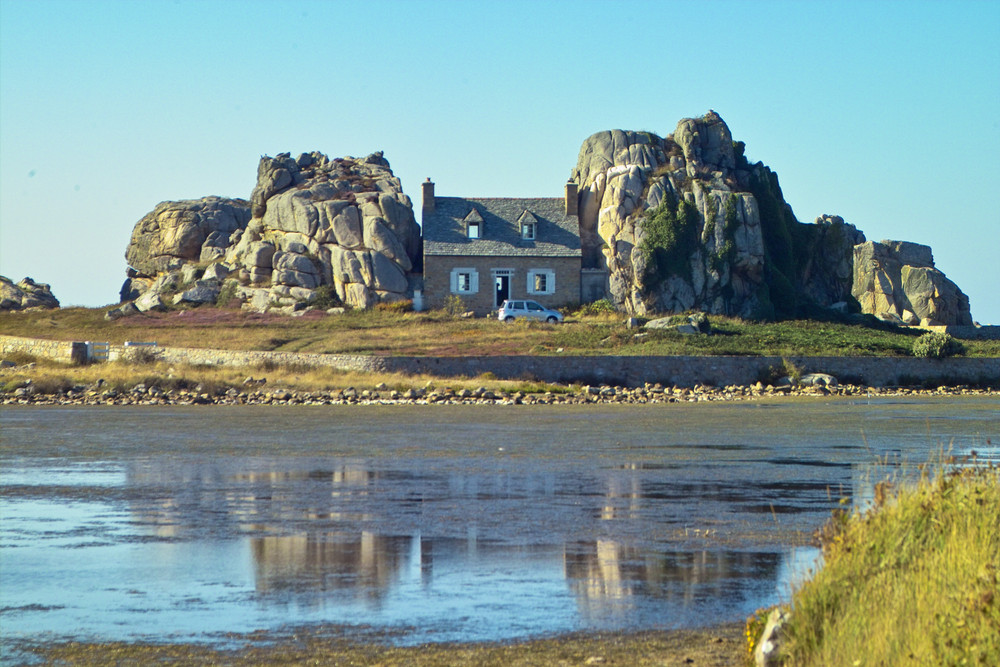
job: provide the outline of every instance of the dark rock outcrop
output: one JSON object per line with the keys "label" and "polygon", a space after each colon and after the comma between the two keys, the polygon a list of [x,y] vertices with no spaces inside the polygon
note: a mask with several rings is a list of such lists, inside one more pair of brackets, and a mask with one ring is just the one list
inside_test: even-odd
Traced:
{"label": "dark rock outcrop", "polygon": [[17,283],[3,276],[0,276],[0,311],[21,310],[39,308],[50,309],[59,308],[59,301],[54,297],[48,284],[37,283],[27,276]]}

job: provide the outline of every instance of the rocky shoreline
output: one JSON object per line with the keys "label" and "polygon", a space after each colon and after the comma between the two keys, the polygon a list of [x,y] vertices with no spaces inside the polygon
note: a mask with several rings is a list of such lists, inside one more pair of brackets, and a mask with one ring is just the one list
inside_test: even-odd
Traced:
{"label": "rocky shoreline", "polygon": [[79,386],[57,394],[36,392],[30,382],[0,395],[0,405],[148,406],[161,405],[296,405],[319,406],[348,405],[574,405],[597,404],[657,404],[711,402],[730,402],[790,398],[852,397],[857,398],[888,397],[1000,396],[1000,388],[978,388],[961,385],[932,388],[902,387],[873,387],[853,385],[797,385],[791,384],[712,387],[699,385],[692,388],[648,384],[635,388],[609,386],[556,387],[557,391],[537,392],[493,390],[484,387],[456,390],[429,383],[426,388],[398,390],[379,384],[370,389],[349,388],[324,391],[298,391],[281,388],[263,389],[266,380],[247,378],[242,387],[210,392],[199,386],[189,389],[167,389],[139,384],[126,391],[104,387],[102,381],[89,386]]}

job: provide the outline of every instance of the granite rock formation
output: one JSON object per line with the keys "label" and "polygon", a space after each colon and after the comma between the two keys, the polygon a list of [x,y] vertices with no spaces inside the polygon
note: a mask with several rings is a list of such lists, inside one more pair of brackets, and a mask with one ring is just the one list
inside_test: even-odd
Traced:
{"label": "granite rock formation", "polygon": [[420,230],[413,215],[412,204],[381,152],[362,158],[334,158],[315,152],[293,158],[288,154],[260,158],[257,181],[249,202],[211,197],[200,200],[162,203],[137,224],[126,252],[130,275],[122,290],[122,300],[134,300],[138,310],[166,307],[164,297],[173,304],[214,302],[224,293],[243,302],[244,307],[260,311],[282,306],[292,312],[317,299],[318,289],[328,285],[325,303],[338,301],[355,308],[368,308],[377,303],[405,299],[411,294],[410,275],[419,266]]}
{"label": "granite rock formation", "polygon": [[863,312],[874,314],[881,319],[900,324],[928,326],[941,325],[973,325],[968,298],[957,286],[935,267],[930,247],[914,243],[884,240],[880,242],[867,242],[853,247],[854,270],[852,295],[860,304]]}
{"label": "granite rock formation", "polygon": [[[752,316],[759,308],[759,286],[764,282],[765,251],[759,207],[750,190],[751,170],[738,156],[728,126],[712,111],[703,118],[681,120],[675,133],[664,139],[648,132],[611,131],[594,134],[584,142],[571,178],[580,185],[580,221],[584,266],[609,270],[609,289],[612,300],[634,314],[701,310],[712,313]],[[650,238],[653,219],[659,211],[664,233],[661,239]]]}
{"label": "granite rock formation", "polygon": [[126,250],[126,260],[129,266],[128,277],[121,291],[121,301],[133,300],[148,291],[161,275],[177,272],[186,266],[217,260],[224,254],[234,232],[244,229],[251,217],[248,201],[210,196],[200,199],[162,202],[136,223]]}
{"label": "granite rock formation", "polygon": [[16,283],[4,276],[0,276],[0,311],[22,310],[36,308],[52,309],[59,308],[59,302],[52,294],[49,284],[37,283],[28,276]]}
{"label": "granite rock formation", "polygon": [[855,247],[867,247],[864,234],[837,215],[823,215],[813,224],[800,223],[783,197],[777,175],[762,163],[751,164],[744,155],[745,145],[734,140],[726,123],[713,111],[700,118],[680,120],[674,133],[664,138],[648,132],[614,130],[596,133],[584,141],[570,178],[580,186],[580,226],[584,269],[606,269],[608,297],[630,314],[696,311],[758,319],[812,315],[817,308],[870,313],[907,310],[909,320],[961,324],[968,320],[968,299],[928,261],[908,265],[905,278],[899,268],[890,282],[892,299],[869,297],[868,282]]}

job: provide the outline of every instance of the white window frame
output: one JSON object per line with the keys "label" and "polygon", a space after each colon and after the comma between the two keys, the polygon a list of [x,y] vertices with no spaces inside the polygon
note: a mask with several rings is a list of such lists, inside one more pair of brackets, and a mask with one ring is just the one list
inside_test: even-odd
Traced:
{"label": "white window frame", "polygon": [[[481,238],[482,227],[482,223],[478,222],[471,222],[467,224],[467,237],[470,239],[477,239]],[[473,229],[475,231],[473,234]]]}
{"label": "white window frame", "polygon": [[[450,279],[450,292],[453,294],[476,294],[479,290],[479,280],[478,271],[473,268],[465,268],[457,267],[451,270]],[[468,285],[463,288],[461,284],[461,276],[468,276]]]}
{"label": "white window frame", "polygon": [[[527,273],[526,290],[529,295],[550,295],[555,293],[556,289],[556,279],[555,272],[550,269],[530,269]],[[536,276],[544,276],[545,290],[536,290]]]}
{"label": "white window frame", "polygon": [[521,227],[522,237],[523,240],[535,240],[536,236],[536,224],[533,222],[524,222]]}

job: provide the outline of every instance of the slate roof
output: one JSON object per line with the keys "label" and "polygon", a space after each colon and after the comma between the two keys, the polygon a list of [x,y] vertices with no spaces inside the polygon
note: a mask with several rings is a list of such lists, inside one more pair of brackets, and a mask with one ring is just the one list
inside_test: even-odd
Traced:
{"label": "slate roof", "polygon": [[[425,213],[422,220],[423,248],[424,255],[460,256],[581,257],[578,217],[565,215],[565,200],[561,198],[479,198],[435,197],[435,211],[430,214]],[[464,220],[474,209],[482,218],[481,239],[469,239],[466,234]],[[522,240],[519,221],[526,210],[537,218],[534,240]]]}

